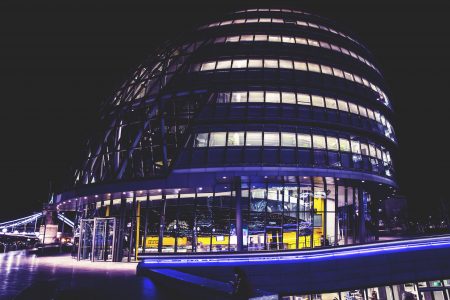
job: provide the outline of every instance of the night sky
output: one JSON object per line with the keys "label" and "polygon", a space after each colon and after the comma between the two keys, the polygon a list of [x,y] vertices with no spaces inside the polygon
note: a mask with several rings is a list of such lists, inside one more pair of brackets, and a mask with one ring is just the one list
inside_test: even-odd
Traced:
{"label": "night sky", "polygon": [[100,106],[137,65],[147,57],[158,44],[165,40],[182,34],[231,10],[249,7],[277,7],[288,6],[309,11],[332,19],[352,31],[373,53],[376,65],[381,69],[389,88],[388,93],[396,111],[394,124],[400,147],[395,166],[402,193],[408,197],[411,215],[425,216],[438,210],[440,198],[449,203],[450,185],[443,171],[448,170],[450,159],[447,143],[449,126],[448,89],[450,82],[450,38],[449,13],[444,1],[372,1],[370,5],[365,1],[248,1],[216,3],[219,1],[183,1],[182,5],[167,1],[162,5],[155,6],[152,1],[128,6],[97,1],[86,2],[70,1],[70,4],[52,3],[31,4],[6,2],[0,3],[0,132],[0,183],[1,195],[0,221],[22,216],[40,209],[48,197],[50,181],[57,182],[66,177],[74,162],[78,160],[85,141],[95,128]]}

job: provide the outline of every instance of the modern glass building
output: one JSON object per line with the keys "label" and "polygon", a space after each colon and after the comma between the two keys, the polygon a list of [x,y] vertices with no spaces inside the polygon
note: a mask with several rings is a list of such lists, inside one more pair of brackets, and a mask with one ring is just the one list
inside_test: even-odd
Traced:
{"label": "modern glass building", "polygon": [[[234,251],[287,250],[370,242],[377,238],[379,210],[383,200],[397,188],[394,177],[393,160],[397,143],[392,124],[393,112],[382,76],[367,48],[351,34],[330,20],[301,11],[286,9],[250,9],[232,13],[181,38],[169,41],[143,62],[103,108],[100,128],[94,133],[87,146],[85,160],[76,171],[72,187],[56,196],[55,202],[59,211],[76,210],[80,237],[80,257],[100,246],[113,252],[107,257],[119,261],[124,254],[131,257],[146,253],[168,252],[172,253]],[[110,228],[107,236],[97,228]]]}

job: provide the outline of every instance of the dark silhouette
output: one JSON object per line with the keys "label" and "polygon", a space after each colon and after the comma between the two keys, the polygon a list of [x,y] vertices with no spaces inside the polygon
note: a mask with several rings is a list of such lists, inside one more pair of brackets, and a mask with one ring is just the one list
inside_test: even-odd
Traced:
{"label": "dark silhouette", "polygon": [[246,299],[250,298],[253,294],[253,290],[246,274],[244,270],[238,267],[234,267],[234,281],[232,281],[233,289],[233,299]]}

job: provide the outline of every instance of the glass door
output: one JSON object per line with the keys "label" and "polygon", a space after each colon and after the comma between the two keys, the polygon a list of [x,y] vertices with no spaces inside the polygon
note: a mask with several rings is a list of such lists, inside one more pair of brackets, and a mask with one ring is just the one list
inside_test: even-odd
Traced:
{"label": "glass door", "polygon": [[93,249],[92,252],[93,252],[92,259],[94,261],[112,261],[113,259],[114,248],[115,234],[115,218],[95,218],[94,221]]}
{"label": "glass door", "polygon": [[92,256],[92,247],[94,227],[94,219],[82,219],[80,225],[79,246],[77,259],[80,260],[90,260],[92,259],[91,254]]}

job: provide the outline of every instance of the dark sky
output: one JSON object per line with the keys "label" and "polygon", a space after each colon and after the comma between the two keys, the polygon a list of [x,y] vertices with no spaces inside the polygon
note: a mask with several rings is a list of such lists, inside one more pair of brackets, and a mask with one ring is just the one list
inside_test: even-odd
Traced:
{"label": "dark sky", "polygon": [[218,3],[218,1],[183,1],[182,5],[167,1],[156,6],[151,1],[129,5],[114,4],[98,1],[83,2],[73,1],[69,4],[53,2],[29,4],[10,1],[0,3],[0,139],[0,184],[1,194],[0,221],[38,210],[47,199],[50,181],[57,181],[65,176],[71,165],[78,157],[85,141],[95,126],[101,102],[110,97],[115,88],[126,78],[129,72],[151,52],[153,48],[166,39],[177,36],[234,8],[238,9],[244,6],[289,6],[310,11],[333,19],[355,33],[370,49],[387,82],[396,113],[395,127],[400,146],[396,167],[402,193],[407,196],[413,213],[427,214],[437,206],[439,197],[449,201],[449,185],[439,170],[448,170],[450,158],[446,144],[448,136],[448,94],[450,66],[450,39],[449,12],[444,1],[370,1],[310,1],[247,1]]}

